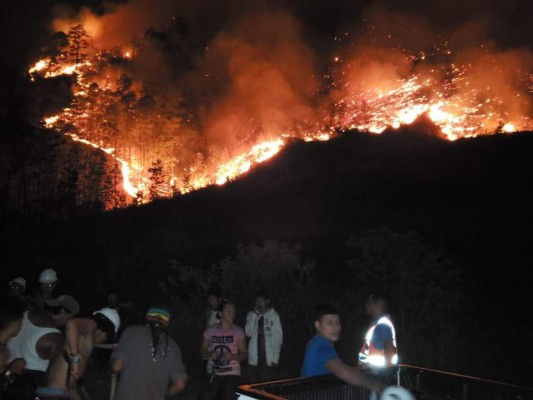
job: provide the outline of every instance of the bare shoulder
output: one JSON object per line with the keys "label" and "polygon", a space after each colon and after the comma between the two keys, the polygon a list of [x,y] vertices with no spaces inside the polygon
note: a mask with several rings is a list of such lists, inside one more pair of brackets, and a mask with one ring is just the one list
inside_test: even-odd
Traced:
{"label": "bare shoulder", "polygon": [[86,335],[92,333],[97,330],[97,325],[94,319],[90,318],[76,318],[75,320],[78,326],[78,330],[81,335]]}
{"label": "bare shoulder", "polygon": [[44,335],[37,341],[36,346],[36,350],[40,357],[46,359],[50,359],[56,353],[60,351],[63,347],[65,340],[64,335],[60,332],[51,332]]}
{"label": "bare shoulder", "polygon": [[48,346],[62,346],[65,340],[64,336],[61,332],[57,331],[59,332],[51,332],[47,333],[40,337],[37,343],[37,346],[43,345]]}

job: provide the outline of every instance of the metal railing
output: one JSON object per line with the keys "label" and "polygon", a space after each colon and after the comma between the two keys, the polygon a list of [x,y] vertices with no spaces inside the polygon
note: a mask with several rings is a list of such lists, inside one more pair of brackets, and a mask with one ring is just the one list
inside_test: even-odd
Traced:
{"label": "metal railing", "polygon": [[267,400],[322,400],[326,399],[331,400],[368,400],[371,392],[367,389],[350,385],[343,382],[332,375],[324,375],[322,376],[307,378],[296,378],[256,384],[240,386],[237,390],[239,397]]}
{"label": "metal railing", "polygon": [[446,400],[450,399],[457,400],[533,400],[533,388],[461,374],[404,364],[400,364],[398,371],[398,381],[400,385],[406,387],[416,394],[417,398],[421,400]]}
{"label": "metal railing", "polygon": [[[533,388],[500,382],[471,376],[404,364],[400,364],[396,376],[395,383],[410,390],[417,400],[533,400]],[[325,375],[311,378],[297,378],[240,386],[237,390],[237,394],[244,400],[252,399],[267,400],[365,400],[370,398],[370,391],[364,388],[352,386],[341,381],[332,375]]]}

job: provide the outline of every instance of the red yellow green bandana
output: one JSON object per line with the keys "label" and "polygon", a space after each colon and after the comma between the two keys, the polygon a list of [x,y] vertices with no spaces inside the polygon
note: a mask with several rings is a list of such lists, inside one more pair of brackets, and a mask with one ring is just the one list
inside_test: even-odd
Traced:
{"label": "red yellow green bandana", "polygon": [[159,323],[164,326],[168,326],[169,325],[170,315],[169,311],[165,309],[156,307],[152,307],[148,309],[146,316],[146,320],[149,322]]}

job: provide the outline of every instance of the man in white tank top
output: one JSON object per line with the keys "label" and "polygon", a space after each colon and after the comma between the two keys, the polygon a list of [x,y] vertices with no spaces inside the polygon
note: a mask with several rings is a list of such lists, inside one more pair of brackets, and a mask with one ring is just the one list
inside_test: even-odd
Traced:
{"label": "man in white tank top", "polygon": [[21,377],[19,387],[13,389],[24,393],[24,396],[33,396],[33,392],[42,379],[48,368],[50,360],[63,350],[64,336],[60,329],[65,326],[66,322],[80,311],[78,303],[71,295],[61,295],[54,299],[46,301],[44,309],[35,309],[25,312],[20,332],[8,342],[8,347],[11,353],[11,359],[22,358],[26,361],[26,369]]}

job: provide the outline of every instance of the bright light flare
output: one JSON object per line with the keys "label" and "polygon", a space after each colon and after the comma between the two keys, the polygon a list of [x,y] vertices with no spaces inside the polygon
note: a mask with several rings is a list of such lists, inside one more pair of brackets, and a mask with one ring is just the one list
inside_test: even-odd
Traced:
{"label": "bright light flare", "polygon": [[30,74],[38,72],[42,70],[47,67],[47,61],[45,60],[39,60],[34,66],[29,69],[29,72]]}
{"label": "bright light flare", "polygon": [[513,123],[505,123],[502,128],[502,131],[508,133],[510,133],[516,131],[516,128]]}
{"label": "bright light flare", "polygon": [[[464,70],[456,69],[456,79],[447,85],[439,85],[435,80],[416,75],[404,80],[398,79],[395,84],[388,81],[388,85],[397,87],[381,91],[378,84],[375,89],[359,92],[347,87],[344,91],[348,94],[336,104],[343,111],[337,118],[337,125],[344,130],[352,129],[380,133],[389,127],[396,129],[403,125],[409,125],[425,113],[448,139],[454,140],[460,137],[470,137],[482,134],[490,134],[500,130],[504,132],[514,132],[520,130],[532,130],[533,120],[528,117],[522,117],[518,123],[510,118],[504,108],[500,110],[503,103],[501,99],[490,97],[490,85],[482,90],[474,88],[466,78]],[[459,94],[455,88],[460,82],[463,89]]]}

